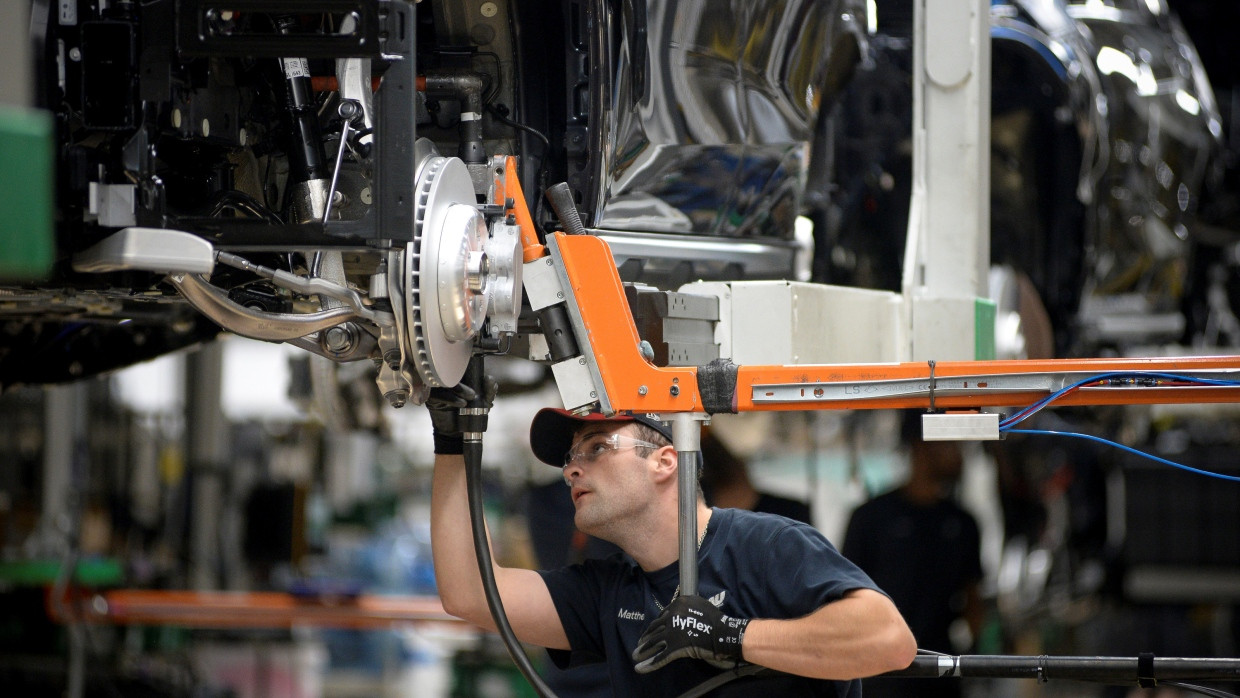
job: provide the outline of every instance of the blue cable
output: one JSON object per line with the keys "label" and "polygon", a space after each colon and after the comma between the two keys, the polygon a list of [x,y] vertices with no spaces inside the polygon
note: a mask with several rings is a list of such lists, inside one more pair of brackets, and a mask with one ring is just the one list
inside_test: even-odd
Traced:
{"label": "blue cable", "polygon": [[1141,451],[1122,444],[1099,437],[1081,433],[1044,430],[1020,429],[1008,429],[1001,430],[1006,433],[1063,436],[1078,438],[1097,442],[1112,446],[1144,458],[1166,465],[1194,473],[1234,482],[1240,482],[1240,477],[1227,475],[1199,469],[1170,461]]}
{"label": "blue cable", "polygon": [[1012,416],[1001,421],[1000,426],[1001,430],[1009,428],[1023,421],[1042,409],[1047,405],[1079,387],[1100,381],[1120,378],[1143,379],[1160,379],[1209,386],[1232,387],[1240,386],[1240,381],[1203,378],[1168,373],[1123,371],[1098,374],[1073,383],[1024,408]]}

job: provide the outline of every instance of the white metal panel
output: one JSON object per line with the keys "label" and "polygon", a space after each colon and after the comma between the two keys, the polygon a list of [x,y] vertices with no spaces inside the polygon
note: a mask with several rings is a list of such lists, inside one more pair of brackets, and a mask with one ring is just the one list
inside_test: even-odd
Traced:
{"label": "white metal panel", "polygon": [[716,334],[722,355],[741,365],[810,364],[880,362],[905,360],[901,348],[907,346],[901,322],[901,297],[890,292],[787,281],[755,281],[747,282],[689,284],[681,288],[681,292],[720,297],[720,321]]}
{"label": "white metal panel", "polygon": [[973,71],[973,61],[977,36],[974,18],[977,3],[970,3],[959,0],[925,0],[926,51],[926,75],[940,87],[953,87],[967,80]]}
{"label": "white metal panel", "polygon": [[916,361],[961,361],[974,360],[976,351],[976,300],[970,297],[924,294],[917,294],[911,299],[912,317],[912,351],[909,359]]}
{"label": "white metal panel", "polygon": [[796,364],[792,348],[795,331],[808,331],[808,328],[795,327],[792,320],[791,295],[786,282],[740,282],[731,284],[732,296],[731,311],[732,341],[732,360],[738,364]]}

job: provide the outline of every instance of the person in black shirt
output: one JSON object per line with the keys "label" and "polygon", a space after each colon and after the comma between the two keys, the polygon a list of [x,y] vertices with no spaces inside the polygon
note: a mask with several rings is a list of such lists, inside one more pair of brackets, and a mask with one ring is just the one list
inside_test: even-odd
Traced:
{"label": "person in black shirt", "polygon": [[[975,638],[980,628],[982,612],[977,586],[982,576],[979,529],[974,518],[951,498],[961,473],[962,456],[957,442],[924,442],[920,435],[920,412],[908,411],[903,418],[902,439],[909,451],[910,478],[902,487],[874,498],[856,509],[851,517],[841,552],[870,576],[894,601],[911,628],[920,648],[948,654],[959,653],[950,640],[950,627],[958,619],[966,620]],[[866,697],[901,696],[912,698],[949,698],[961,696],[960,682],[952,679],[877,679],[863,684]]]}
{"label": "person in black shirt", "polygon": [[[528,525],[530,540],[539,566],[546,569],[608,557],[620,551],[615,545],[583,533],[573,525],[574,510],[566,482],[559,481],[529,489]],[[707,505],[723,508],[734,508],[777,515],[807,524],[813,525],[810,506],[803,502],[757,490],[749,479],[746,464],[727,447],[711,427],[703,427],[700,442],[703,464],[700,477]],[[588,663],[561,668],[554,663],[541,670],[544,681],[555,693],[582,698],[595,698],[613,695],[613,686],[606,664]]]}
{"label": "person in black shirt", "polygon": [[[675,696],[744,662],[783,672],[770,677],[751,677],[744,686],[728,685],[748,696],[771,685],[770,695],[859,696],[858,678],[903,668],[911,663],[916,652],[913,637],[891,600],[813,528],[783,518],[732,509],[709,509],[698,494],[699,596],[681,596],[676,581],[679,566],[678,461],[667,426],[645,415],[582,415],[546,408],[536,415],[531,427],[531,446],[539,460],[563,469],[575,510],[575,523],[581,531],[617,544],[625,554],[545,572],[496,566],[496,582],[515,635],[524,642],[556,650],[556,659],[606,661],[615,695]],[[472,545],[459,431],[428,402],[435,425],[436,457],[432,488],[432,545],[440,598],[447,612],[487,628],[494,627],[483,592]]]}

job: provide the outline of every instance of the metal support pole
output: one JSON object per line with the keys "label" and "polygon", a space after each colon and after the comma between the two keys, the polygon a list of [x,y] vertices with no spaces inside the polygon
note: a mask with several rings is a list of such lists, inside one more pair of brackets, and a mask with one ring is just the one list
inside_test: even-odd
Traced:
{"label": "metal support pole", "polygon": [[220,342],[213,342],[188,355],[186,362],[186,392],[187,455],[190,467],[193,497],[191,515],[191,558],[190,585],[192,589],[207,590],[218,588],[219,532],[222,492],[221,477],[228,458],[228,428],[222,409],[223,347]]}
{"label": "metal support pole", "polygon": [[[50,386],[44,390],[44,470],[42,518],[35,538],[37,555],[60,555],[61,565],[50,598],[53,606],[63,608],[66,591],[73,582],[80,551],[81,521],[87,479],[85,467],[89,391],[86,383],[78,382],[65,386]],[[84,695],[86,654],[86,639],[83,628],[78,623],[69,623],[67,630],[68,643],[66,687],[66,698],[80,698]]]}
{"label": "metal support pole", "polygon": [[707,416],[693,413],[676,413],[671,416],[673,435],[673,443],[678,459],[678,492],[680,564],[679,568],[680,592],[683,596],[696,595],[698,578],[697,553],[697,508],[698,458],[700,454],[700,422]]}
{"label": "metal support pole", "polygon": [[75,453],[84,443],[86,437],[88,392],[86,383],[78,382],[67,385],[51,386],[44,389],[44,438],[42,503],[37,546],[39,555],[61,555],[69,545],[75,545],[81,494],[85,484],[81,480],[83,472],[74,472]]}

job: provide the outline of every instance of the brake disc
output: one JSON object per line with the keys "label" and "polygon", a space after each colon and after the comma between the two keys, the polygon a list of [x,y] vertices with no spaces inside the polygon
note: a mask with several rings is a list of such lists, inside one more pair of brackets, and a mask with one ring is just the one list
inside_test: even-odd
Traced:
{"label": "brake disc", "polygon": [[460,158],[432,156],[420,168],[416,192],[415,233],[405,255],[406,303],[409,348],[408,355],[425,384],[434,387],[453,386],[460,382],[472,353],[473,339],[483,327],[490,289],[487,283],[488,265],[484,248],[487,241],[486,217],[474,206],[475,194],[468,170]]}

